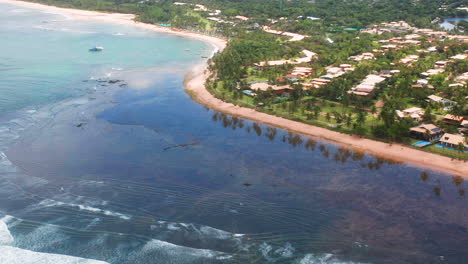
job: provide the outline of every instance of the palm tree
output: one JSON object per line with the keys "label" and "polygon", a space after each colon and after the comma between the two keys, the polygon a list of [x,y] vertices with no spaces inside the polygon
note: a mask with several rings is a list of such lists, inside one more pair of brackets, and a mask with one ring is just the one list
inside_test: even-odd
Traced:
{"label": "palm tree", "polygon": [[465,146],[464,146],[463,142],[459,142],[457,146],[457,150],[460,151],[460,161],[464,155]]}

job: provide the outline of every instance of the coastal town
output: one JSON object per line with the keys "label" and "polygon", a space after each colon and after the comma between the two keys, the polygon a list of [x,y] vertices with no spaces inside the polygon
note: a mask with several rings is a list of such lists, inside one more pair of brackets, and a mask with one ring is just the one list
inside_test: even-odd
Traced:
{"label": "coastal town", "polygon": [[411,264],[415,263],[468,264],[468,2],[457,0],[37,0],[0,0],[2,48],[0,59],[0,253],[0,264],[66,263],[71,264],[194,264],[271,263],[294,264],[336,263]]}
{"label": "coastal town", "polygon": [[[371,42],[371,48],[363,52],[341,59],[330,65],[319,65],[321,54],[305,43],[297,56],[289,58],[255,62],[249,65],[242,65],[242,74],[235,84],[212,75],[211,83],[214,87],[211,91],[219,98],[265,112],[347,133],[401,142],[417,148],[455,158],[468,159],[468,125],[467,116],[468,36],[451,34],[446,31],[414,27],[403,21],[397,21],[371,25],[366,28],[352,30],[355,39],[365,38]],[[265,32],[279,37],[277,41],[286,46],[293,42],[306,42],[310,36],[273,29],[278,21],[272,21],[271,25],[260,27]],[[393,132],[377,131],[380,122],[381,128]],[[328,36],[326,42],[331,45],[334,41]],[[404,94],[398,96],[398,102],[392,97],[398,93]]]}
{"label": "coastal town", "polygon": [[[132,13],[138,25],[149,29],[153,26],[160,31],[214,41],[219,51],[212,58],[202,57],[208,61],[208,72],[203,84],[212,96],[222,101],[270,115],[342,133],[392,144],[399,143],[415,149],[434,153],[454,159],[468,160],[467,118],[468,36],[465,31],[464,19],[445,21],[444,17],[466,17],[466,7],[453,0],[418,3],[418,8],[413,9],[409,3],[398,11],[405,20],[394,20],[393,3],[382,4],[380,15],[373,14],[374,7],[363,2],[337,3],[332,9],[327,0],[312,4],[300,1],[288,2],[279,1],[278,6],[265,0],[241,3],[212,1],[175,1],[161,2],[145,0],[106,7],[101,7],[86,1],[80,3],[80,8]],[[418,13],[424,4],[432,6],[425,15]],[[351,8],[360,19],[351,16],[346,8]],[[341,141],[337,134],[333,140]]]}
{"label": "coastal town", "polygon": [[[414,148],[464,160],[468,160],[468,36],[463,31],[445,30],[437,25],[438,19],[432,20],[429,28],[417,27],[405,21],[389,21],[361,26],[349,25],[323,27],[325,18],[318,15],[307,15],[258,18],[232,8],[219,8],[196,2],[173,2],[172,7],[183,8],[188,16],[199,18],[194,25],[184,25],[190,30],[208,34],[233,35],[227,49],[209,61],[211,74],[206,86],[216,98],[244,107],[253,108],[258,111],[345,133],[388,142],[399,142]],[[464,6],[456,6],[456,12],[465,12]],[[154,23],[163,27],[172,27],[167,23]],[[443,5],[440,10],[447,10],[450,5]],[[306,26],[310,29],[292,30]]]}

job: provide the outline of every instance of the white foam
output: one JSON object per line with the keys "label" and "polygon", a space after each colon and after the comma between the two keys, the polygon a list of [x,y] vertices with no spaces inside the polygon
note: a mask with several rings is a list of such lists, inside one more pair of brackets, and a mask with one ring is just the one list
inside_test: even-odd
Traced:
{"label": "white foam", "polygon": [[225,253],[217,251],[206,249],[199,249],[182,246],[177,245],[167,242],[159,240],[155,239],[148,241],[142,249],[142,252],[160,251],[166,253],[172,257],[187,257],[187,256],[195,258],[206,258],[213,259],[211,258],[222,259],[231,257]]}
{"label": "white foam", "polygon": [[13,9],[8,12],[10,13],[17,13],[15,14],[26,13],[31,12],[31,10],[23,9]]}
{"label": "white foam", "polygon": [[9,264],[73,264],[110,264],[103,261],[88,259],[64,255],[44,253],[36,252],[28,250],[13,247],[9,246],[0,246],[0,263]]}
{"label": "white foam", "polygon": [[173,223],[171,223],[167,225],[167,229],[170,230],[180,230],[180,226],[179,228],[176,224]]}
{"label": "white foam", "polygon": [[[260,243],[259,250],[264,258],[268,260],[268,259],[272,259],[271,258],[269,255],[269,254],[272,249],[272,246],[268,244],[265,242],[264,241],[261,245]],[[302,262],[301,264],[303,264]]]}
{"label": "white foam", "polygon": [[103,215],[118,217],[124,220],[130,220],[131,218],[130,216],[120,213],[108,210],[98,208],[91,206],[79,204],[71,203],[66,203],[49,199],[45,199],[38,204],[41,206],[47,207],[60,206],[65,206],[78,208],[79,210],[91,212],[96,213],[105,214]]}
{"label": "white foam", "polygon": [[279,248],[274,251],[274,253],[282,257],[292,257],[295,250],[293,246],[288,242],[284,245],[284,246]]}
{"label": "white foam", "polygon": [[[6,224],[3,220],[3,219],[4,218],[0,219],[0,245],[8,245],[13,243],[14,241],[14,240]],[[4,263],[5,262],[1,262],[0,260],[0,263]],[[1,255],[0,258],[1,260]],[[1,249],[0,251],[1,253]]]}
{"label": "white foam", "polygon": [[314,255],[316,254],[307,254],[300,260],[298,264],[365,264],[363,263],[348,261],[343,261],[339,260],[332,254]]}
{"label": "white foam", "polygon": [[3,154],[5,153],[0,151],[0,164],[4,165],[8,165],[8,166],[12,165],[12,164],[5,154]]}

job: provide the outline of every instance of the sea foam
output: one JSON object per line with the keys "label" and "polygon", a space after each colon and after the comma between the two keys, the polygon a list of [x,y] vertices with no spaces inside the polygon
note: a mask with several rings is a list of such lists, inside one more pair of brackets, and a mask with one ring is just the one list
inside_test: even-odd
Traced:
{"label": "sea foam", "polygon": [[[6,224],[3,219],[5,219],[3,218],[1,219],[0,220],[0,245],[8,245],[13,243],[14,241],[14,240]],[[0,263],[9,263],[7,262],[1,262],[0,260]],[[1,260],[1,255],[0,258]],[[1,249],[0,251],[1,253]]]}
{"label": "sea foam", "polygon": [[321,255],[311,254],[306,254],[299,262],[298,264],[364,264],[364,263],[348,261],[343,261],[339,260],[332,254],[325,254]]}
{"label": "sea foam", "polygon": [[110,264],[103,261],[88,259],[64,255],[44,253],[36,252],[32,251],[9,246],[0,246],[0,263],[17,264],[58,264],[56,263],[65,264]]}

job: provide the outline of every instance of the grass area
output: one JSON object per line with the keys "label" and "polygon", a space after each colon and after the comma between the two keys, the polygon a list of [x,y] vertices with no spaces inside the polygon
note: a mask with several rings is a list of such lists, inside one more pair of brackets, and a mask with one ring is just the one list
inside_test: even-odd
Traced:
{"label": "grass area", "polygon": [[201,22],[199,23],[203,23],[207,26],[205,26],[205,30],[209,31],[213,30],[213,28],[212,21],[209,20],[204,17],[199,13],[192,10],[187,13],[187,15],[194,17],[195,17]]}
{"label": "grass area", "polygon": [[254,77],[249,77],[245,79],[247,82],[256,81],[268,81],[268,78],[253,76]]}

